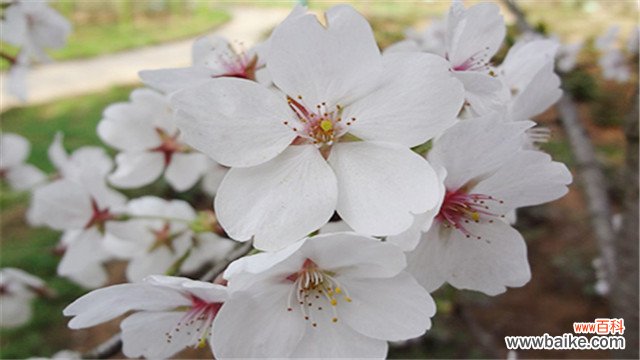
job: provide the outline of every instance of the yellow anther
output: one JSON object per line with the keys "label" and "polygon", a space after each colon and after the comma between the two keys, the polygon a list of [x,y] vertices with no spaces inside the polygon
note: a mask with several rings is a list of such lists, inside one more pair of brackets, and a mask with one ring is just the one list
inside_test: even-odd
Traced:
{"label": "yellow anther", "polygon": [[334,317],[333,319],[332,317],[332,322],[335,323],[338,321],[338,318]]}
{"label": "yellow anther", "polygon": [[320,127],[321,127],[323,131],[327,132],[333,129],[333,125],[331,121],[327,120],[324,120],[320,122]]}
{"label": "yellow anther", "polygon": [[345,297],[345,300],[348,302],[352,302],[352,299],[349,297]]}
{"label": "yellow anther", "polygon": [[335,292],[336,294],[340,294],[342,291],[340,287],[336,287],[335,290]]}
{"label": "yellow anther", "polygon": [[472,211],[471,216],[474,221],[479,221],[480,217],[479,213],[477,212],[473,212]]}
{"label": "yellow anther", "polygon": [[206,346],[206,337],[203,336],[202,339],[201,337],[198,343],[198,348],[205,348]]}
{"label": "yellow anther", "polygon": [[331,299],[330,302],[332,306],[336,306],[337,304],[337,300],[335,299]]}

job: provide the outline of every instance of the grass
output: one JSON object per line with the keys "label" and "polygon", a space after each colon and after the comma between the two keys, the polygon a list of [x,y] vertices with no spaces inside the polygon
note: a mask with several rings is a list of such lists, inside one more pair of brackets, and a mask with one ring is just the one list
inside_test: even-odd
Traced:
{"label": "grass", "polygon": [[[230,20],[230,14],[226,11],[203,2],[197,2],[191,9],[172,9],[154,12],[136,10],[131,8],[120,9],[119,13],[107,9],[87,11],[69,8],[71,2],[62,2],[55,4],[59,9],[73,24],[73,30],[68,39],[67,43],[63,48],[50,51],[49,55],[56,61],[93,57],[195,36],[206,32]],[[17,54],[17,49],[6,44],[2,44],[3,51],[12,54]],[[9,66],[5,60],[0,65],[0,70],[5,70]],[[109,3],[103,3],[107,8]]]}
{"label": "grass", "polygon": [[230,15],[225,11],[205,6],[199,6],[191,13],[163,14],[151,17],[138,17],[126,22],[117,22],[102,24],[84,24],[76,27],[65,47],[51,53],[52,57],[57,60],[62,60],[92,57],[107,54],[184,38],[203,33],[225,22],[230,19]]}

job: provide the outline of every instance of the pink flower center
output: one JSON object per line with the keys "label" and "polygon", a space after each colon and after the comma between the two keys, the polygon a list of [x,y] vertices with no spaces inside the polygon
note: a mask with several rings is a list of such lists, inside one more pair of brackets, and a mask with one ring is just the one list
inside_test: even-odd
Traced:
{"label": "pink flower center", "polygon": [[482,236],[475,236],[464,226],[472,222],[478,223],[482,220],[487,220],[488,223],[494,223],[493,218],[500,217],[505,217],[491,211],[490,202],[502,204],[503,200],[498,200],[489,195],[479,194],[469,194],[463,189],[459,189],[454,191],[447,190],[445,195],[444,200],[436,219],[445,225],[445,227],[450,227],[458,230],[465,234],[467,238],[474,236],[479,240]]}
{"label": "pink flower center", "polygon": [[179,134],[177,132],[172,135],[168,134],[164,129],[159,128],[155,128],[156,133],[157,133],[161,140],[161,144],[157,147],[149,150],[155,152],[159,152],[164,155],[164,159],[165,167],[169,165],[171,161],[174,154],[188,151],[188,147],[181,143],[178,139]]}
{"label": "pink flower center", "polygon": [[224,74],[213,77],[232,77],[246,79],[255,81],[255,73],[257,69],[258,57],[255,55],[250,57],[244,52],[233,54],[235,55],[228,58],[219,58],[219,61],[224,70]]}
{"label": "pink flower center", "polygon": [[92,212],[92,216],[88,222],[85,226],[85,229],[88,229],[94,226],[96,226],[100,231],[104,231],[104,226],[106,222],[115,218],[115,217],[111,212],[110,214],[109,208],[100,209],[98,204],[96,200],[92,198],[91,200]]}
{"label": "pink flower center", "polygon": [[327,150],[323,155],[328,155],[328,151],[332,145],[348,132],[348,127],[357,120],[353,118],[343,120],[341,116],[342,109],[341,105],[329,106],[324,102],[315,106],[315,108],[311,108],[303,103],[302,96],[298,96],[296,100],[287,96],[288,103],[296,118],[292,121],[286,120],[282,122],[298,135],[293,144],[313,144],[322,150]]}
{"label": "pink flower center", "polygon": [[[452,66],[452,70],[457,71],[481,71],[488,70],[489,58],[488,49],[490,48],[486,47],[484,51],[480,51],[474,54],[463,62],[463,63]],[[445,57],[448,59],[448,53]]]}
{"label": "pink flower center", "polygon": [[202,347],[206,346],[206,342],[211,330],[212,322],[224,303],[218,302],[208,302],[190,293],[191,306],[187,309],[185,314],[172,331],[165,333],[166,343],[171,343],[178,332],[186,332],[188,339],[188,344],[195,346]]}
{"label": "pink flower center", "polygon": [[319,269],[317,265],[310,259],[306,259],[301,269],[296,273],[289,275],[286,280],[293,282],[289,296],[287,306],[287,311],[294,311],[293,302],[297,303],[302,314],[305,320],[310,322],[313,327],[317,327],[318,323],[314,320],[316,311],[321,312],[328,307],[332,309],[332,316],[331,320],[334,324],[338,321],[338,317],[336,308],[338,305],[338,300],[342,299],[349,304],[352,300],[347,291],[339,282],[335,277],[334,273],[324,270]]}
{"label": "pink flower center", "polygon": [[162,228],[158,230],[154,229],[148,229],[154,235],[155,241],[151,246],[148,251],[150,253],[162,247],[166,247],[170,252],[175,253],[176,251],[173,242],[175,239],[181,235],[181,233],[171,233],[171,226],[169,222],[165,222]]}

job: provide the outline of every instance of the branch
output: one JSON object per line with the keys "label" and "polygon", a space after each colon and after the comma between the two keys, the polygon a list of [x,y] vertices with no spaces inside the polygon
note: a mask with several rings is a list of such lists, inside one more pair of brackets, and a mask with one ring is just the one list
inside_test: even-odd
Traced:
{"label": "branch", "polygon": [[[253,248],[252,241],[247,241],[232,251],[221,261],[207,273],[200,278],[200,281],[210,282],[215,279],[223,273],[230,263],[248,254]],[[111,357],[118,353],[121,350],[122,344],[120,333],[117,333],[109,339],[91,350],[83,354],[81,358],[88,359],[106,359]]]}
{"label": "branch", "polygon": [[502,0],[503,3],[508,9],[516,18],[516,24],[520,32],[527,33],[534,33],[535,29],[530,25],[526,18],[524,13],[514,0]]}
{"label": "branch", "polygon": [[616,318],[623,318],[625,322],[626,349],[615,351],[613,356],[617,358],[639,358],[639,318],[638,314],[639,302],[639,264],[638,260],[639,252],[639,202],[638,176],[639,166],[639,124],[638,120],[639,114],[638,92],[636,88],[635,99],[632,108],[625,121],[625,134],[627,146],[626,151],[626,162],[623,177],[625,193],[623,206],[624,208],[622,225],[618,232],[615,242],[617,255],[616,277],[616,284],[611,290],[612,315]]}
{"label": "branch", "polygon": [[576,106],[569,95],[565,93],[557,105],[562,123],[569,140],[577,164],[578,170],[586,197],[588,208],[591,218],[591,222],[604,264],[607,282],[612,285],[614,281],[615,267],[616,260],[614,243],[615,233],[611,222],[612,218],[605,177],[597,160],[593,146],[584,128],[580,122]]}
{"label": "branch", "polygon": [[9,62],[10,65],[12,66],[16,64],[17,62],[17,58],[6,53],[2,51],[0,51],[0,58],[4,59]]}
{"label": "branch", "polygon": [[[613,286],[615,275],[615,249],[614,245],[615,233],[611,221],[611,211],[604,174],[596,158],[594,148],[579,118],[576,105],[570,95],[565,92],[557,105],[562,123],[569,140],[578,167],[578,171],[585,193],[592,224],[603,261],[608,283]],[[516,16],[519,29],[524,32],[535,32],[533,28],[527,21],[525,15],[514,0],[502,0],[506,7]]]}

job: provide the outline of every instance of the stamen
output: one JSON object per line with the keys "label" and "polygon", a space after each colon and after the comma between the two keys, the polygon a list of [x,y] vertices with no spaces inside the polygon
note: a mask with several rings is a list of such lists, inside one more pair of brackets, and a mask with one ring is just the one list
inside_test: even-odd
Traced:
{"label": "stamen", "polygon": [[314,319],[314,311],[319,311],[323,310],[323,306],[317,306],[327,302],[332,310],[331,322],[336,323],[338,319],[337,307],[339,303],[338,295],[348,303],[352,301],[348,294],[347,290],[334,278],[332,273],[319,269],[313,261],[307,259],[299,272],[288,276],[286,279],[293,282],[287,303],[287,311],[293,311],[292,303],[295,293],[295,298],[298,302],[302,316],[305,320],[310,322],[311,326],[317,327],[318,323]]}
{"label": "stamen", "polygon": [[493,218],[503,216],[492,211],[488,203],[495,202],[503,205],[504,201],[496,199],[491,196],[482,194],[468,194],[464,188],[453,191],[447,191],[441,207],[440,211],[436,217],[446,228],[453,228],[458,230],[465,234],[467,238],[475,237],[480,240],[483,237],[474,235],[464,226],[472,221],[476,224],[486,220],[489,223],[493,223]]}

